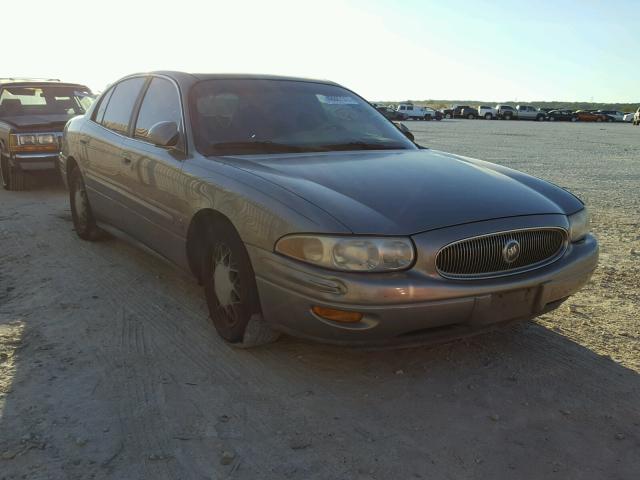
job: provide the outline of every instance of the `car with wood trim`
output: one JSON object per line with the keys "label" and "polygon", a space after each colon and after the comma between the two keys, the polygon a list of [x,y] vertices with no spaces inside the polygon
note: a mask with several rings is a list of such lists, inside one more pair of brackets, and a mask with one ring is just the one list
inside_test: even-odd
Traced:
{"label": "car with wood trim", "polygon": [[65,83],[52,79],[41,80],[37,79],[0,78],[0,178],[3,187],[8,190],[25,190],[27,173],[37,171],[49,171],[53,173],[57,171],[57,161],[60,148],[60,138],[64,127],[68,120],[74,116],[83,114],[92,103],[93,95],[88,87],[73,83]]}
{"label": "car with wood trim", "polygon": [[202,284],[211,321],[223,339],[236,347],[271,342],[281,333],[337,344],[362,345],[410,344],[448,340],[529,319],[556,308],[589,280],[598,260],[598,242],[589,232],[589,215],[583,202],[561,187],[504,166],[426,148],[414,142],[357,93],[330,81],[260,75],[165,72],[133,74],[114,82],[84,115],[69,120],[63,136],[60,169],[69,186],[69,199],[75,231],[82,240],[99,240],[106,232],[138,244],[189,272]]}

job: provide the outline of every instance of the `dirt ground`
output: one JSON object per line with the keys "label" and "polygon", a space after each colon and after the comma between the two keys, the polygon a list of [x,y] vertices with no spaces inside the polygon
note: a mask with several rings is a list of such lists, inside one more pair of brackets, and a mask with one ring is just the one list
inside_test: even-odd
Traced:
{"label": "dirt ground", "polygon": [[569,188],[587,201],[593,214],[593,229],[601,241],[601,264],[590,284],[564,306],[536,322],[437,347],[371,352],[324,346],[287,338],[266,348],[236,351],[221,342],[208,322],[203,296],[194,281],[161,261],[116,239],[93,244],[80,241],[73,232],[65,190],[56,185],[41,185],[28,192],[0,192],[0,479],[400,479],[638,479],[640,470],[640,136],[640,127],[613,125],[448,120],[441,122],[409,122],[419,141],[428,146],[512,166]]}

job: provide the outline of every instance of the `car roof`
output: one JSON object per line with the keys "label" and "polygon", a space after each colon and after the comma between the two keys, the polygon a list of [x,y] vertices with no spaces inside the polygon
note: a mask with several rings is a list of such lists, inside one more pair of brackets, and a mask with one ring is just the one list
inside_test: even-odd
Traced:
{"label": "car roof", "polygon": [[125,78],[132,76],[149,75],[162,75],[170,77],[177,81],[185,80],[189,79],[193,81],[221,79],[243,79],[266,80],[291,81],[318,83],[341,86],[335,82],[328,80],[289,76],[284,76],[265,74],[233,73],[190,73],[181,71],[160,70],[148,72],[141,72],[129,75]]}
{"label": "car roof", "polygon": [[81,84],[75,83],[62,82],[58,80],[54,79],[44,79],[4,78],[0,78],[0,87],[13,86],[17,87],[40,86],[67,86],[80,87],[89,90],[87,86]]}

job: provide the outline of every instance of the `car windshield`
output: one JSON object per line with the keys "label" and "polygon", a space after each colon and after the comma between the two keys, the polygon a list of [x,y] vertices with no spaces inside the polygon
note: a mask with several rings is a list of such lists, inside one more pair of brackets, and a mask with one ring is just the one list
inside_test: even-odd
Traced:
{"label": "car windshield", "polygon": [[223,155],[269,153],[289,153],[352,150],[418,149],[399,130],[371,105],[353,93],[341,87],[319,83],[298,81],[253,79],[218,79],[199,82],[192,89],[190,97],[195,141],[197,149],[205,155]]}
{"label": "car windshield", "polygon": [[53,86],[5,86],[0,93],[0,117],[13,116],[42,115],[56,114],[69,115],[79,115],[84,114],[91,104],[94,97],[88,89],[72,86]]}

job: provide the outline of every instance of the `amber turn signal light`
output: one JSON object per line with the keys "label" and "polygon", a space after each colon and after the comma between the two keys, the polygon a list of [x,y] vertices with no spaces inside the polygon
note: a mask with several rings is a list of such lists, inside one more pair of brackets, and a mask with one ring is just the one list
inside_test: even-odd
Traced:
{"label": "amber turn signal light", "polygon": [[325,319],[337,322],[346,323],[355,323],[359,322],[363,318],[363,314],[359,312],[348,311],[344,311],[325,307],[315,306],[311,308],[313,312],[320,317]]}

